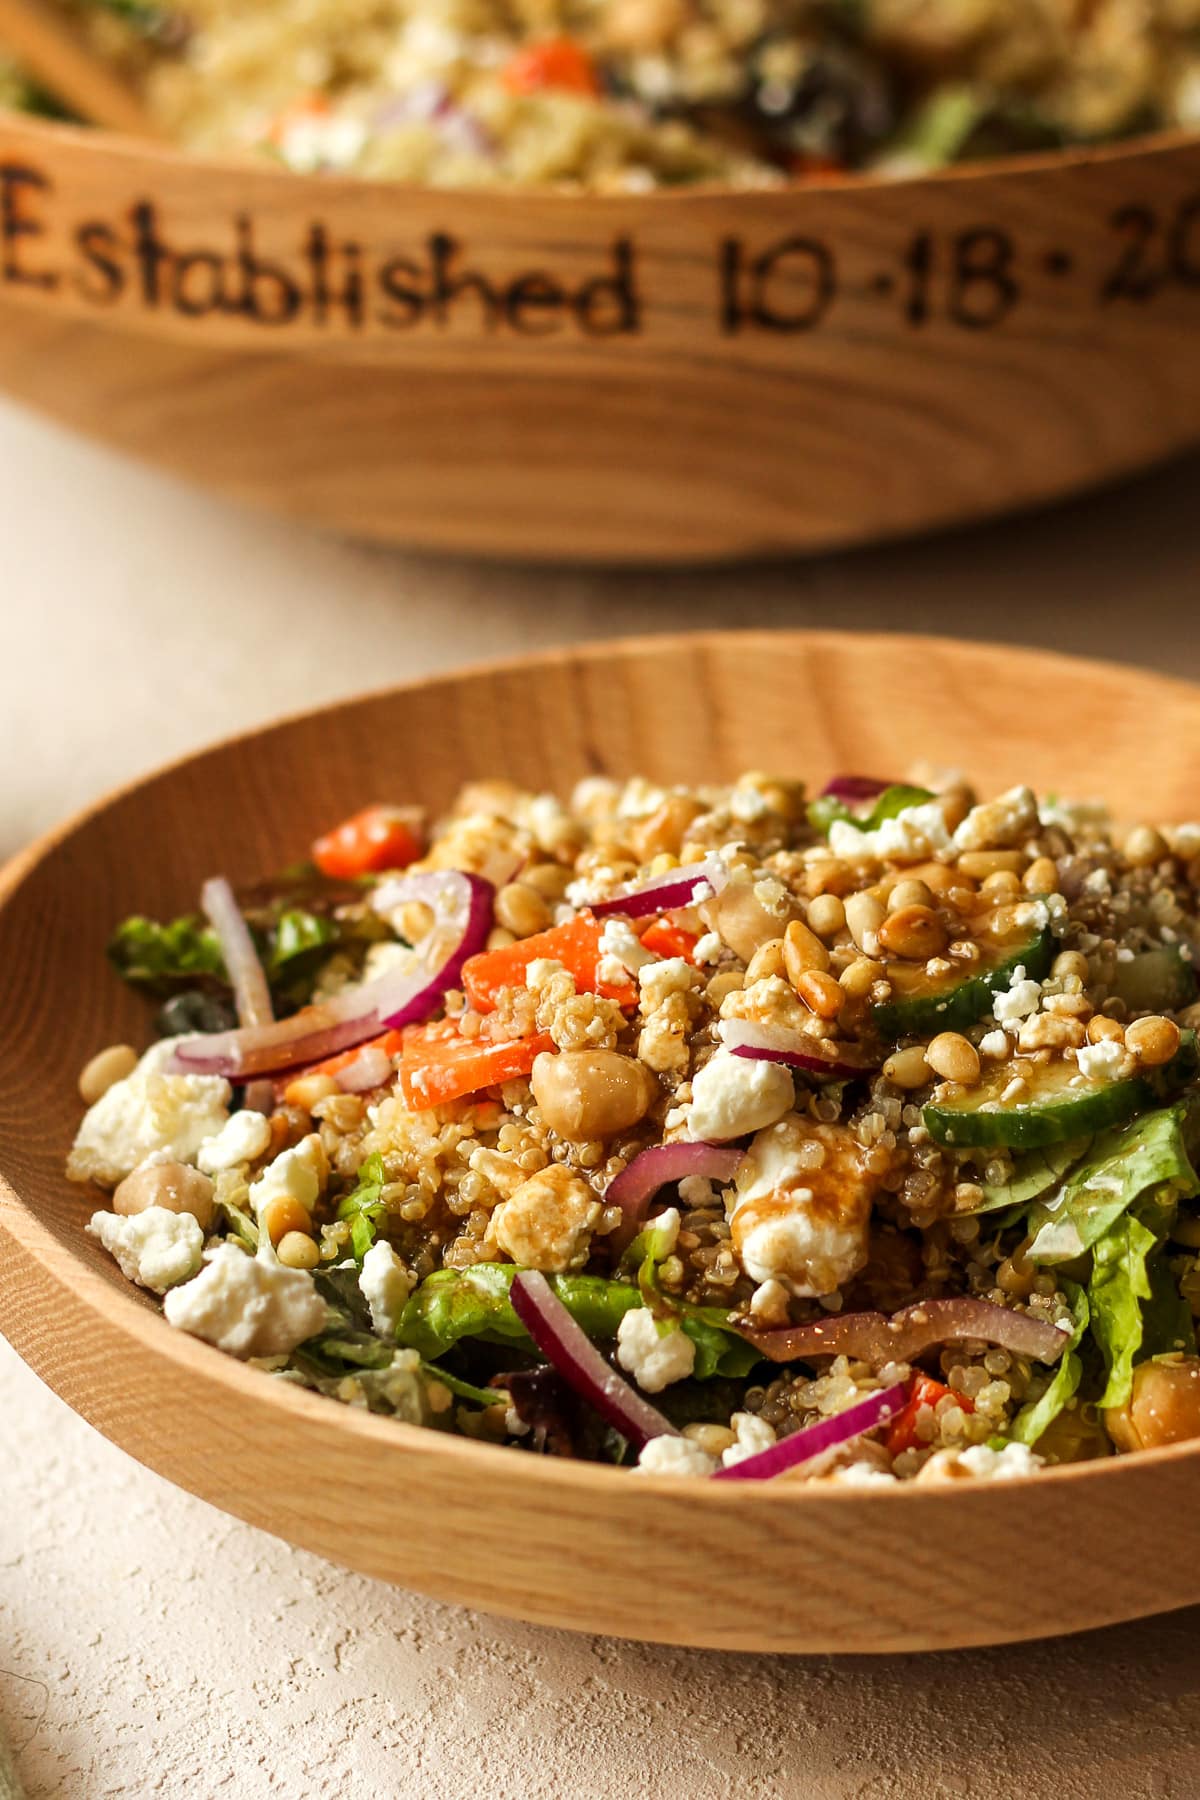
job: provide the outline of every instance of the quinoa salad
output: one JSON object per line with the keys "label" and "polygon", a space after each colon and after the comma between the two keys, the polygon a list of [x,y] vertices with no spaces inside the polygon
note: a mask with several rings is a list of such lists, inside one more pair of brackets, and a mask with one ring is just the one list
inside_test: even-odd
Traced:
{"label": "quinoa salad", "polygon": [[99,1050],[79,1078],[86,1111],[66,1167],[71,1180],[108,1191],[86,1228],[178,1328],[284,1381],[393,1418],[535,1454],[693,1478],[815,1480],[856,1485],[991,1480],[1200,1437],[1200,1062],[1196,1047],[1200,825],[1115,824],[1100,804],[1074,805],[1020,786],[982,801],[959,777],[919,769],[904,783],[841,775],[821,790],[756,771],[725,787],[587,778],[565,801],[496,780],[469,783],[440,821],[405,806],[372,805],[315,840],[305,861],[237,894],[220,874],[205,882],[197,911],[169,921],[127,918],[109,944],[116,971],[155,1000],[157,1042]]}
{"label": "quinoa salad", "polygon": [[[188,0],[180,7],[154,0],[62,0],[102,51],[143,88],[152,113],[169,135],[202,152],[254,150],[302,171],[334,169],[445,186],[566,185],[598,191],[628,191],[706,181],[758,186],[861,168],[904,173],[1000,154],[1099,142],[1200,120],[1200,0],[851,0],[376,0]],[[55,103],[13,65],[0,63],[0,102],[52,113]]]}

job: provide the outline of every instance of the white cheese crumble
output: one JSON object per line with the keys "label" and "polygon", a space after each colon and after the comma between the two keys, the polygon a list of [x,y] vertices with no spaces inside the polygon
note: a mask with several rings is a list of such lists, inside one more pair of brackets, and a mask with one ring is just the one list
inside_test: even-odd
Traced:
{"label": "white cheese crumble", "polygon": [[836,1196],[824,1191],[819,1205],[809,1184],[814,1175],[803,1157],[812,1139],[808,1122],[794,1116],[758,1133],[739,1166],[731,1221],[733,1245],[746,1274],[757,1283],[780,1281],[795,1297],[819,1297],[832,1293],[861,1269],[868,1257],[869,1199],[860,1185],[849,1180]]}
{"label": "white cheese crumble", "polygon": [[252,1257],[230,1243],[222,1243],[209,1253],[204,1267],[195,1278],[169,1292],[163,1306],[169,1323],[239,1358],[285,1355],[324,1327],[328,1311],[309,1274],[261,1257]]}
{"label": "white cheese crumble", "polygon": [[163,1072],[181,1038],[164,1039],[147,1051],[130,1075],[114,1083],[85,1114],[67,1163],[68,1178],[78,1182],[92,1181],[112,1189],[149,1157],[160,1152],[164,1160],[193,1162],[202,1142],[220,1132],[226,1121],[231,1091],[229,1083],[220,1077]]}
{"label": "white cheese crumble", "polygon": [[561,962],[548,958],[535,958],[527,965],[525,975],[525,984],[528,990],[536,991],[546,986],[553,978],[566,972]]}
{"label": "white cheese crumble", "polygon": [[651,783],[643,777],[637,775],[626,782],[617,805],[617,817],[623,820],[636,821],[650,816],[662,806],[668,796],[665,790]]}
{"label": "white cheese crumble", "polygon": [[698,973],[683,957],[653,960],[638,971],[642,1010],[644,1014],[656,1009],[673,993],[690,991],[698,985],[699,979]]}
{"label": "white cheese crumble", "polygon": [[1082,1046],[1077,1053],[1077,1063],[1081,1074],[1092,1080],[1117,1080],[1125,1073],[1129,1055],[1120,1039],[1113,1038]]}
{"label": "white cheese crumble", "polygon": [[289,1196],[298,1201],[311,1213],[317,1204],[321,1189],[321,1174],[325,1160],[319,1137],[311,1133],[297,1145],[285,1150],[271,1162],[249,1189],[249,1203],[254,1214],[257,1218],[266,1204],[279,1197]]}
{"label": "white cheese crumble", "polygon": [[1032,1475],[1044,1466],[1044,1459],[1033,1452],[1025,1444],[1010,1442],[997,1451],[986,1444],[978,1444],[961,1451],[944,1450],[935,1453],[921,1472],[922,1477],[939,1475],[958,1476],[964,1474],[974,1479],[989,1480],[1012,1479]]}
{"label": "white cheese crumble", "polygon": [[187,1212],[179,1213],[153,1205],[130,1217],[97,1210],[86,1228],[115,1259],[126,1278],[159,1294],[195,1275],[201,1264],[204,1234],[195,1216]]}
{"label": "white cheese crumble", "polygon": [[855,862],[867,859],[918,862],[945,855],[954,847],[947,828],[942,802],[935,800],[907,808],[884,822],[873,832],[861,831],[847,821],[835,820],[829,832],[829,848],[833,855]]}
{"label": "white cheese crumble", "polygon": [[954,846],[961,851],[975,851],[1007,846],[1017,843],[1036,828],[1038,821],[1036,797],[1028,786],[1017,785],[994,799],[975,806],[954,832]]}
{"label": "white cheese crumble", "polygon": [[202,1142],[197,1153],[197,1164],[202,1171],[210,1175],[255,1161],[268,1150],[272,1137],[270,1122],[262,1113],[246,1109],[232,1115],[218,1133]]}
{"label": "white cheese crumble", "polygon": [[998,1029],[987,1033],[981,1038],[978,1048],[983,1056],[995,1059],[1005,1057],[1008,1053],[1008,1039],[1004,1031]]}
{"label": "white cheese crumble", "polygon": [[416,1279],[403,1263],[387,1239],[378,1238],[371,1246],[364,1257],[358,1281],[359,1289],[369,1305],[373,1329],[382,1336],[393,1339],[402,1312]]}
{"label": "white cheese crumble", "polygon": [[1026,977],[1024,965],[1017,965],[1008,990],[993,995],[993,1012],[998,1024],[1006,1028],[1015,1030],[1021,1021],[1035,1013],[1040,1003],[1042,991],[1040,983]]}
{"label": "white cheese crumble", "polygon": [[730,1427],[735,1431],[736,1443],[723,1452],[722,1461],[723,1467],[730,1467],[771,1447],[776,1441],[776,1434],[773,1428],[759,1416],[746,1412],[737,1412],[730,1418]]}
{"label": "white cheese crumble", "polygon": [[660,1255],[664,1258],[674,1252],[676,1245],[681,1222],[680,1211],[675,1207],[670,1207],[647,1221],[644,1230],[655,1232],[660,1244]]}
{"label": "white cheese crumble", "polygon": [[691,1376],[695,1362],[695,1344],[677,1324],[662,1329],[649,1307],[639,1305],[623,1314],[618,1326],[616,1357],[621,1367],[631,1374],[639,1387],[647,1393],[658,1393],[672,1383]]}
{"label": "white cheese crumble", "polygon": [[698,965],[710,965],[716,963],[720,958],[723,948],[722,941],[716,932],[706,932],[697,941],[692,953],[693,962]]}
{"label": "white cheese crumble", "polygon": [[718,1466],[717,1461],[689,1439],[671,1434],[663,1434],[649,1440],[640,1452],[635,1472],[681,1476],[711,1476]]}
{"label": "white cheese crumble", "polygon": [[795,1100],[794,1080],[786,1067],[770,1061],[745,1058],[720,1049],[694,1078],[688,1122],[690,1137],[700,1142],[724,1142],[753,1133],[776,1122],[791,1110]]}
{"label": "white cheese crumble", "polygon": [[616,918],[607,918],[604,923],[599,942],[598,978],[601,983],[612,986],[621,986],[648,964],[661,960],[653,951],[646,948],[626,921]]}
{"label": "white cheese crumble", "polygon": [[769,803],[761,793],[752,787],[734,788],[729,795],[729,810],[731,815],[738,823],[747,824],[758,822],[768,815],[770,811]]}
{"label": "white cheese crumble", "polygon": [[842,1485],[860,1488],[884,1486],[896,1486],[898,1478],[890,1471],[882,1469],[866,1461],[859,1461],[831,1470],[828,1479]]}

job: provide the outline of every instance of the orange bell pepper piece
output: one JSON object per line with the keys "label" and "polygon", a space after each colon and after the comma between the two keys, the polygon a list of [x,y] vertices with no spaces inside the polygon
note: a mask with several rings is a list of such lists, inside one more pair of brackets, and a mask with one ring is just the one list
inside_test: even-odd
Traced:
{"label": "orange bell pepper piece", "polygon": [[372,873],[405,868],[421,855],[421,843],[417,823],[419,815],[413,810],[376,805],[359,812],[316,840],[311,847],[312,860],[326,877],[346,880]]}
{"label": "orange bell pepper piece", "polygon": [[471,1005],[479,1012],[494,1011],[501,988],[524,986],[529,963],[543,959],[558,961],[573,977],[579,990],[593,992],[616,1001],[622,1008],[631,1009],[637,1006],[638,989],[630,980],[616,985],[602,982],[598,975],[602,922],[586,911],[568,922],[498,949],[482,952],[466,961],[462,971],[462,986]]}
{"label": "orange bell pepper piece", "polygon": [[586,50],[569,38],[559,37],[528,45],[513,56],[501,73],[502,84],[511,94],[524,95],[547,90],[563,91],[596,98],[601,94],[601,83],[594,63]]}
{"label": "orange bell pepper piece", "polygon": [[923,1406],[935,1407],[940,1400],[951,1394],[964,1412],[973,1413],[975,1409],[972,1401],[966,1396],[925,1374],[917,1374],[913,1379],[908,1400],[902,1409],[892,1420],[886,1439],[887,1452],[893,1458],[905,1451],[921,1445],[923,1441],[917,1434],[917,1416]]}
{"label": "orange bell pepper piece", "polygon": [[451,1021],[439,1021],[432,1025],[405,1028],[403,1049],[398,1068],[398,1085],[409,1110],[422,1111],[516,1078],[528,1076],[538,1054],[555,1049],[549,1033],[500,1042],[479,1038],[463,1039]]}
{"label": "orange bell pepper piece", "polygon": [[644,947],[665,958],[680,958],[691,963],[699,936],[675,924],[665,915],[654,922],[647,931],[643,933],[640,940]]}

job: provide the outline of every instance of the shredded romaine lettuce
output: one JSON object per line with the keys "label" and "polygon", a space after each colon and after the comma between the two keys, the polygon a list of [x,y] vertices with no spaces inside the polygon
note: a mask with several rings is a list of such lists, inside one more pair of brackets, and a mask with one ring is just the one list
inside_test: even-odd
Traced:
{"label": "shredded romaine lettuce", "polygon": [[1143,1342],[1142,1303],[1151,1299],[1152,1285],[1146,1262],[1156,1246],[1156,1236],[1135,1216],[1127,1213],[1116,1221],[1094,1247],[1093,1268],[1088,1289],[1092,1335],[1100,1349],[1108,1376],[1098,1403],[1103,1407],[1121,1406],[1130,1396],[1133,1369]]}
{"label": "shredded romaine lettuce", "polygon": [[1200,1187],[1188,1156],[1183,1129],[1187,1110],[1184,1102],[1146,1115],[1126,1126],[1106,1131],[1096,1138],[1086,1162],[1074,1173],[1059,1196],[1032,1208],[1028,1259],[1041,1264],[1067,1261],[1096,1246],[1149,1190],[1155,1190],[1157,1206],[1172,1214],[1179,1199],[1195,1195]]}
{"label": "shredded romaine lettuce", "polygon": [[1086,1139],[1077,1142],[1050,1146],[1015,1157],[1009,1180],[1001,1183],[981,1182],[985,1201],[974,1211],[981,1214],[1009,1207],[1019,1208],[1042,1196],[1060,1183],[1068,1172],[1087,1150],[1092,1140]]}
{"label": "shredded romaine lettuce", "polygon": [[1011,1439],[1030,1446],[1034,1446],[1078,1390],[1083,1367],[1078,1348],[1090,1321],[1090,1308],[1087,1293],[1075,1283],[1063,1281],[1062,1288],[1071,1304],[1075,1322],[1071,1338],[1048,1385],[1038,1399],[1025,1405],[1014,1420],[1009,1433]]}
{"label": "shredded romaine lettuce", "polygon": [[821,796],[810,803],[807,809],[809,822],[815,830],[827,836],[834,821],[843,821],[864,832],[876,831],[882,823],[911,807],[923,804],[935,798],[932,792],[923,788],[904,785],[892,785],[881,794],[867,816],[859,816],[842,800],[833,795]]}
{"label": "shredded romaine lettuce", "polygon": [[386,1210],[381,1197],[387,1178],[381,1154],[377,1152],[360,1164],[356,1187],[342,1197],[338,1207],[338,1219],[351,1221],[351,1245],[356,1262],[361,1263],[375,1239],[378,1225]]}

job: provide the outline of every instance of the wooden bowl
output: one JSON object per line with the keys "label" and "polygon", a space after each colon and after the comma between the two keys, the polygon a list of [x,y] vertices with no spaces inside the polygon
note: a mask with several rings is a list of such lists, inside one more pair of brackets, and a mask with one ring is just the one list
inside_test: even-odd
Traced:
{"label": "wooden bowl", "polygon": [[1200,1443],[1011,1482],[882,1492],[684,1481],[532,1457],[395,1423],[275,1382],[169,1327],[83,1232],[94,1198],[65,1182],[62,1164],[80,1114],[76,1071],[103,1044],[147,1038],[145,1007],[107,970],[102,949],[112,923],[134,908],[168,915],[191,904],[203,876],[218,869],[244,881],[295,858],[317,826],[381,795],[444,805],[464,778],[504,773],[533,786],[641,769],[663,782],[727,778],[752,765],[823,778],[840,766],[903,770],[918,756],[968,768],[989,787],[1021,780],[1177,820],[1194,814],[1200,778],[1200,690],[1149,675],[1061,657],[935,640],[797,633],[654,638],[491,666],[334,707],[231,741],[121,792],[20,856],[0,882],[0,1326],[33,1367],[99,1430],[151,1467],[226,1510],[342,1564],[437,1596],[536,1621],[658,1641],[776,1651],[890,1651],[980,1644],[1090,1627],[1200,1600]]}
{"label": "wooden bowl", "polygon": [[197,158],[116,138],[0,114],[0,387],[123,450],[256,503],[349,532],[441,549],[541,557],[693,560],[809,549],[922,529],[1042,501],[1133,470],[1200,438],[1200,139],[1180,134],[1095,152],[980,166],[923,179],[830,181],[778,192],[678,191],[620,198],[432,191]]}

